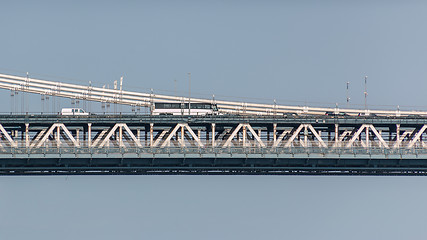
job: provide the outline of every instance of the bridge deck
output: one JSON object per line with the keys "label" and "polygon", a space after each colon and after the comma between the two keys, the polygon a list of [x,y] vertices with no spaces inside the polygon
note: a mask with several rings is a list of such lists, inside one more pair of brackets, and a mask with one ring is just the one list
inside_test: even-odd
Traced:
{"label": "bridge deck", "polygon": [[75,117],[52,115],[0,115],[0,174],[6,175],[11,174],[372,174],[423,175],[427,173],[427,147],[425,143],[427,124],[427,118],[343,117],[313,116],[308,117],[252,116],[227,115],[217,116],[161,116],[139,115],[96,115]]}

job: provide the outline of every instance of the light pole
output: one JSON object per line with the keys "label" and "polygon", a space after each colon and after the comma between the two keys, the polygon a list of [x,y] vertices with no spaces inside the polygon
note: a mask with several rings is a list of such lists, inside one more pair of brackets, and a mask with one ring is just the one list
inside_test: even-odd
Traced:
{"label": "light pole", "polygon": [[346,96],[347,108],[349,108],[349,103],[350,99],[349,94],[349,86],[350,82],[347,82],[346,89]]}
{"label": "light pole", "polygon": [[365,87],[364,95],[365,97],[365,113],[367,110],[367,94],[368,96],[367,87],[367,80],[368,76],[365,76],[365,85],[364,83]]}
{"label": "light pole", "polygon": [[189,93],[188,108],[188,112],[190,116],[191,104],[191,72],[188,72],[189,84]]}

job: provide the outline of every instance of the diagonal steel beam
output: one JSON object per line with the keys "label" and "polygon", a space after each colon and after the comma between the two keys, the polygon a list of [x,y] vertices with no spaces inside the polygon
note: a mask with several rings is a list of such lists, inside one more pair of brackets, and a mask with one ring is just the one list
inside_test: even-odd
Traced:
{"label": "diagonal steel beam", "polygon": [[369,126],[369,127],[376,136],[380,142],[380,146],[382,144],[384,147],[388,149],[389,148],[390,148],[388,144],[387,144],[379,133],[371,123]]}
{"label": "diagonal steel beam", "polygon": [[[167,138],[165,140],[161,146],[161,148],[163,148],[170,142],[171,138],[175,135],[178,130],[178,129],[183,127],[183,124],[179,123],[178,123],[169,134]],[[159,136],[159,137],[153,145],[153,146],[157,146],[157,145],[160,141],[162,138],[168,131],[163,131],[161,136]]]}
{"label": "diagonal steel beam", "polygon": [[103,129],[96,137],[93,142],[91,146],[92,147],[96,147],[99,142],[108,131],[108,129]]}
{"label": "diagonal steel beam", "polygon": [[239,131],[243,126],[243,124],[239,124],[234,130],[225,143],[224,142],[223,148],[228,147],[230,144],[232,140],[237,134]]}
{"label": "diagonal steel beam", "polygon": [[311,131],[318,141],[320,146],[321,146],[325,148],[327,148],[327,146],[321,137],[311,124],[306,124],[307,126]]}
{"label": "diagonal steel beam", "polygon": [[400,145],[406,136],[411,134],[412,136],[412,132],[415,132],[413,131],[405,131],[403,134],[398,137],[396,137],[395,144],[394,142],[393,148],[399,148],[400,146]]}
{"label": "diagonal steel beam", "polygon": [[350,134],[352,131],[345,130],[340,136],[339,135],[338,141],[335,141],[332,147],[339,147],[339,144],[340,146],[346,136]]}
{"label": "diagonal steel beam", "polygon": [[423,127],[416,133],[414,137],[409,143],[407,146],[407,148],[412,148],[416,142],[420,139],[421,135],[424,133],[427,128],[427,125],[423,125]]}
{"label": "diagonal steel beam", "polygon": [[266,147],[266,146],[259,136],[258,135],[250,125],[251,124],[245,124],[247,128],[251,132],[253,136],[261,146],[262,147]]}
{"label": "diagonal steel beam", "polygon": [[274,142],[273,147],[274,148],[280,145],[280,144],[286,135],[290,133],[292,131],[288,130],[284,130],[279,136],[276,140],[276,142]]}
{"label": "diagonal steel beam", "polygon": [[8,141],[11,145],[12,147],[16,147],[18,146],[17,142],[14,141],[4,128],[0,123],[0,129],[3,134]]}
{"label": "diagonal steel beam", "polygon": [[142,145],[140,141],[136,137],[127,125],[128,124],[123,124],[122,126],[125,130],[135,143],[138,147],[142,147]]}
{"label": "diagonal steel beam", "polygon": [[304,124],[300,124],[298,128],[294,131],[292,135],[288,140],[285,145],[285,147],[290,147],[295,138],[296,138],[301,131],[304,126]]}
{"label": "diagonal steel beam", "polygon": [[108,133],[107,135],[101,143],[100,142],[99,148],[101,148],[109,141],[111,137],[115,132],[116,130],[119,126],[119,124],[115,124]]}
{"label": "diagonal steel beam", "polygon": [[367,124],[363,124],[359,129],[353,136],[348,143],[347,142],[346,148],[350,148],[354,142],[360,135],[364,129],[368,127],[368,125]]}
{"label": "diagonal steel beam", "polygon": [[161,141],[163,138],[168,132],[168,130],[163,130],[162,132],[157,135],[158,136],[154,142],[152,146],[152,147],[156,147]]}
{"label": "diagonal steel beam", "polygon": [[203,147],[204,146],[200,139],[199,138],[189,126],[188,124],[184,124],[184,126],[196,142],[198,143],[199,147]]}
{"label": "diagonal steel beam", "polygon": [[[37,143],[36,142],[36,147],[38,148],[42,146],[47,140],[50,135],[52,134],[55,129],[55,128],[60,129],[62,129],[72,142],[73,142],[74,146],[78,146],[78,143],[63,123],[54,123],[44,135],[42,139]],[[58,135],[60,134],[58,133],[57,133]]]}

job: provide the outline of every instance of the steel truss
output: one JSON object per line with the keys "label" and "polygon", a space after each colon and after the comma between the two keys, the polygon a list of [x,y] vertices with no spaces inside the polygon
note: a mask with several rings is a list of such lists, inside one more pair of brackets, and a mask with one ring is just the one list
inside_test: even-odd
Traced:
{"label": "steel truss", "polygon": [[22,115],[18,116],[0,115],[0,174],[427,174],[427,146],[426,141],[427,119],[384,118],[375,120],[355,118],[281,118],[229,116],[216,116],[202,117],[186,116],[180,117],[140,115],[102,115],[78,117],[68,117],[53,115]]}
{"label": "steel truss", "polygon": [[60,122],[42,125],[38,124],[22,123],[13,124],[9,123],[4,127],[0,122],[0,148],[8,147],[12,148],[25,147],[30,149],[71,147],[80,148],[108,148],[112,147],[123,148],[135,147],[166,148],[172,147],[225,148],[231,147],[236,148],[258,148],[269,149],[298,147],[303,148],[319,148],[323,149],[346,148],[368,148],[400,149],[427,148],[425,141],[426,137],[427,124],[403,126],[399,124],[382,125],[368,124],[342,125],[338,124],[288,123],[264,123],[260,124],[244,122],[239,122],[231,124],[218,124],[214,122],[201,124],[186,122],[170,123],[166,124],[162,123],[133,123],[119,122],[111,124],[99,124],[95,122],[66,123]]}

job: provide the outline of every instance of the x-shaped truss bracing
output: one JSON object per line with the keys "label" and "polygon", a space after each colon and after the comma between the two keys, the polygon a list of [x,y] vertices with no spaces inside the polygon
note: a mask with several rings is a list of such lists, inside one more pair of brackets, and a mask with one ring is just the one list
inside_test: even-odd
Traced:
{"label": "x-shaped truss bracing", "polygon": [[420,130],[416,133],[414,137],[409,143],[407,146],[407,148],[412,148],[418,140],[419,142],[420,140],[420,138],[425,131],[426,131],[427,127],[427,125],[423,125]]}
{"label": "x-shaped truss bracing", "polygon": [[[2,134],[3,134],[6,139],[10,144],[12,147],[16,147],[18,146],[17,142],[12,139],[12,138],[7,132],[1,124],[0,125],[0,130]],[[0,143],[0,145],[2,148],[3,146]]]}
{"label": "x-shaped truss bracing", "polygon": [[[87,132],[83,132],[83,141],[79,136],[79,132],[82,126],[75,128],[66,127],[63,123],[55,123],[41,130],[37,127],[30,129],[29,124],[25,124],[25,129],[21,126],[12,126],[8,124],[6,128],[0,123],[0,148],[24,146],[32,148],[48,147],[51,140],[58,148],[65,143],[64,147],[79,147],[83,146],[101,148],[113,145],[120,147],[139,147],[148,146],[158,148],[165,148],[171,145],[185,147],[189,144],[193,147],[204,147],[212,142],[212,147],[224,148],[229,147],[259,147],[263,148],[300,147],[341,148],[339,147],[351,148],[355,146],[366,148],[374,147],[389,148],[404,148],[427,147],[423,139],[427,130],[427,125],[406,125],[400,132],[400,125],[377,128],[372,124],[355,125],[351,130],[348,125],[344,125],[344,130],[339,128],[338,124],[335,124],[335,132],[331,130],[334,125],[316,127],[311,124],[287,125],[281,125],[279,129],[276,124],[264,131],[265,125],[258,126],[254,129],[250,123],[221,126],[216,130],[207,126],[197,126],[197,132],[187,123],[178,123],[172,127],[157,127],[153,133],[153,124],[150,124],[149,138],[146,126],[141,126],[136,129],[131,130],[126,123],[116,123],[110,127],[96,128],[97,135],[92,139],[90,124]],[[140,137],[140,128],[145,128],[145,143]],[[21,135],[22,145],[19,140],[17,127],[22,127]],[[328,137],[322,137],[321,129],[327,129]],[[273,132],[273,142],[266,141],[265,136],[268,140]],[[385,141],[383,135],[388,137],[389,141]],[[212,131],[211,139],[208,137]],[[205,130],[205,134],[200,134]],[[335,137],[330,137],[335,133]]]}
{"label": "x-shaped truss bracing", "polygon": [[230,146],[233,139],[236,137],[240,130],[241,128],[243,131],[243,146],[246,147],[247,134],[247,130],[249,130],[261,147],[266,147],[265,143],[262,141],[260,137],[250,125],[251,124],[239,124],[234,130],[227,140],[226,141],[223,146],[224,148]]}
{"label": "x-shaped truss bracing", "polygon": [[[110,139],[117,130],[119,131],[118,142],[119,140],[119,146],[121,147],[125,147],[125,145],[123,141],[123,129],[124,129],[126,133],[130,136],[133,141],[138,147],[142,147],[142,145],[139,139],[136,138],[136,137],[127,125],[128,124],[122,123],[118,123],[113,126],[99,145],[99,148],[101,148],[108,144],[110,140]],[[98,141],[99,140],[95,139],[94,144],[96,144]],[[94,145],[91,147],[95,147],[95,145]],[[98,137],[102,137],[101,135]]]}
{"label": "x-shaped truss bracing", "polygon": [[363,124],[353,136],[347,144],[346,147],[349,148],[353,145],[353,144],[361,135],[364,129],[366,132],[366,137],[365,135],[366,144],[363,144],[363,142],[361,142],[363,147],[368,148],[369,146],[369,130],[371,130],[378,139],[379,140],[379,144],[388,149],[389,148],[391,148],[389,146],[384,140],[375,127],[371,124]]}
{"label": "x-shaped truss bracing", "polygon": [[[320,147],[327,148],[326,144],[323,140],[320,135],[314,128],[311,124],[300,124],[293,132],[291,131],[287,131],[285,130],[274,143],[272,147],[278,147],[281,143],[286,135],[290,133],[292,133],[292,134],[285,144],[285,147],[291,147],[294,141],[304,128],[304,134],[306,138],[308,134],[308,129],[312,133],[317,140]],[[308,147],[308,139],[307,141],[305,137],[304,141],[300,141],[303,147]]]}
{"label": "x-shaped truss bracing", "polygon": [[[186,129],[197,143],[199,147],[203,147],[204,145],[199,138],[194,132],[191,128],[187,123],[178,123],[172,130],[161,146],[161,148],[163,148],[170,144],[170,142],[173,136],[176,136],[177,131],[180,129],[181,129],[181,138],[177,140],[180,142],[180,143],[182,147],[185,146],[184,135],[185,137],[185,131]],[[160,135],[158,139],[160,141],[163,137],[164,133],[161,137]],[[159,142],[155,142],[156,146],[158,143]]]}
{"label": "x-shaped truss bracing", "polygon": [[61,143],[60,138],[61,128],[66,135],[71,141],[75,147],[78,147],[79,145],[78,141],[75,139],[67,128],[63,123],[54,123],[44,134],[40,141],[36,142],[35,142],[29,147],[33,147],[36,146],[37,148],[42,146],[45,142],[46,143],[49,137],[54,131],[56,128],[56,137],[57,145],[58,147]]}

